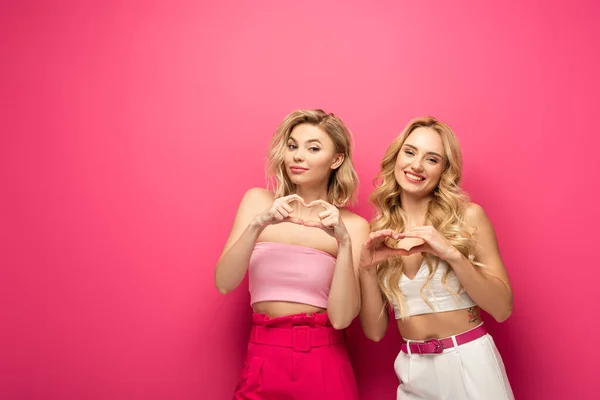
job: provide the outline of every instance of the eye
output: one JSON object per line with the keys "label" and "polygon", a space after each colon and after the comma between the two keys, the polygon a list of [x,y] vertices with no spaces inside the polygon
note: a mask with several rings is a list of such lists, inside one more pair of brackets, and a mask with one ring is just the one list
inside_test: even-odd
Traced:
{"label": "eye", "polygon": [[432,164],[436,164],[440,162],[437,159],[433,158],[429,158],[426,160]]}
{"label": "eye", "polygon": [[415,155],[413,154],[415,153],[411,150],[408,149],[404,150],[405,154],[411,156]]}
{"label": "eye", "polygon": [[308,149],[312,152],[316,152],[320,151],[320,148],[316,147],[311,147]]}
{"label": "eye", "polygon": [[297,147],[297,145],[291,143],[287,145],[288,149],[291,150],[295,150]]}

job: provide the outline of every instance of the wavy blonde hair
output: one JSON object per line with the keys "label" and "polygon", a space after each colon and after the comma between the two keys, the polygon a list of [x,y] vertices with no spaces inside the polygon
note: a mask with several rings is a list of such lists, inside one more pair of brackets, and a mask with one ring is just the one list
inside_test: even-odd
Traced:
{"label": "wavy blonde hair", "polygon": [[[403,131],[389,146],[381,163],[381,169],[374,181],[375,189],[370,198],[378,213],[371,223],[372,230],[391,229],[403,233],[407,224],[407,218],[401,203],[401,188],[395,179],[395,166],[398,155],[407,138],[416,128],[423,127],[429,128],[439,133],[445,152],[444,169],[438,185],[434,190],[425,218],[425,224],[433,226],[445,237],[466,257],[477,267],[484,267],[474,260],[475,243],[465,223],[464,214],[470,199],[460,187],[462,164],[462,156],[457,138],[449,126],[431,117],[421,117],[411,120]],[[401,319],[407,316],[406,300],[398,284],[405,269],[401,257],[389,259],[379,264],[377,271],[378,281],[382,292],[388,304],[396,304],[400,311]],[[421,296],[433,310],[433,307],[423,294],[424,288],[430,288],[429,284],[439,265],[439,259],[428,253],[423,254],[429,270],[429,275],[420,290]],[[450,267],[442,276],[442,284],[456,296],[464,288],[460,287],[456,293],[446,285],[447,278],[453,272]]]}
{"label": "wavy blonde hair", "polygon": [[332,113],[326,113],[318,108],[311,110],[296,110],[289,114],[283,121],[273,135],[268,152],[267,173],[267,186],[274,194],[276,198],[294,193],[296,189],[285,170],[284,159],[287,143],[293,129],[300,124],[311,124],[321,129],[331,138],[335,146],[336,153],[341,153],[344,157],[342,164],[331,172],[328,184],[328,202],[339,208],[354,203],[358,184],[358,177],[355,171],[352,160],[352,137],[350,132],[343,122]]}

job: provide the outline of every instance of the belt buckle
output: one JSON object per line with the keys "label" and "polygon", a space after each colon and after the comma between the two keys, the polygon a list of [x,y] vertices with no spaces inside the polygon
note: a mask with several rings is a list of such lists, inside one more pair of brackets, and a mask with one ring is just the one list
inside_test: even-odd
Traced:
{"label": "belt buckle", "polygon": [[300,352],[309,352],[311,349],[311,329],[306,326],[293,326],[292,329],[292,347],[293,351]]}
{"label": "belt buckle", "polygon": [[432,344],[436,347],[435,348],[433,352],[435,354],[441,354],[443,351],[444,347],[442,343],[437,339],[433,338],[435,339],[430,339],[425,341],[424,343],[428,344]]}

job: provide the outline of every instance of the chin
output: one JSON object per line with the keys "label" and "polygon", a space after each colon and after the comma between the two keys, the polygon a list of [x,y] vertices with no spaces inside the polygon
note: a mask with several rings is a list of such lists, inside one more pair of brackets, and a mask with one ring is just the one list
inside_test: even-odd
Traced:
{"label": "chin", "polygon": [[404,193],[412,195],[421,197],[431,195],[433,191],[431,191],[426,188],[415,188],[412,184],[403,182],[398,184]]}
{"label": "chin", "polygon": [[408,188],[401,185],[400,186],[401,188],[403,193],[413,195],[417,195],[421,192],[418,190],[413,189],[415,188]]}
{"label": "chin", "polygon": [[291,174],[288,174],[288,176],[292,184],[293,183],[295,185],[306,183],[306,179],[302,179],[304,178]]}

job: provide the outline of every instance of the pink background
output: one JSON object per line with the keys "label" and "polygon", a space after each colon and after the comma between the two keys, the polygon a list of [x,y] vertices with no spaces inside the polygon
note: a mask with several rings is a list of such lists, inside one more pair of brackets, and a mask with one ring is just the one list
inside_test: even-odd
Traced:
{"label": "pink background", "polygon": [[[358,212],[368,218],[373,214],[366,200],[383,151],[411,117],[431,114],[449,123],[459,135],[465,159],[465,187],[493,220],[515,293],[514,315],[503,325],[490,323],[518,399],[592,399],[597,386],[599,278],[596,253],[599,213],[593,193],[598,187],[598,122],[600,7],[592,0],[482,2],[436,1],[338,2],[196,2],[192,1],[4,2],[0,8],[1,43],[0,240],[0,398],[8,399],[229,399],[241,368],[250,321],[246,283],[229,296],[221,296],[213,286],[213,268],[227,236],[239,200],[248,187],[263,185],[263,168],[269,137],[286,114],[296,108],[321,107],[340,116],[355,134],[355,162],[362,182]],[[392,364],[400,343],[394,327],[379,345],[366,341],[356,321],[349,331],[351,354],[363,399],[393,399],[397,383]]]}

